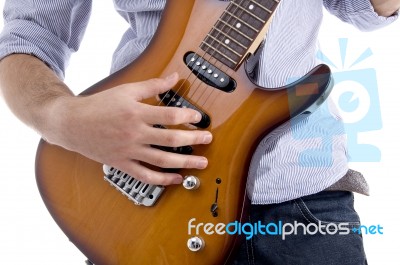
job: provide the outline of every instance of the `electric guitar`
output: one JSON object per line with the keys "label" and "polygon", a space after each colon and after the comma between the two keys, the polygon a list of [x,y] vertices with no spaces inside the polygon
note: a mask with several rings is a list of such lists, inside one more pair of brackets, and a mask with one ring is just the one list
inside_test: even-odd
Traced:
{"label": "electric guitar", "polygon": [[259,141],[276,127],[286,121],[300,119],[310,113],[322,103],[328,95],[332,86],[330,70],[326,65],[319,65],[299,80],[284,87],[272,89],[258,87],[246,71],[246,61],[258,48],[267,32],[279,0],[234,0],[227,2],[212,0],[169,0],[156,33],[149,46],[137,60],[86,90],[81,94],[90,95],[125,83],[166,76],[176,71],[182,79],[174,88],[158,97],[143,101],[147,104],[194,108],[202,114],[202,119],[199,123],[190,125],[196,129],[208,129],[213,135],[213,142],[206,146],[185,146],[177,148],[156,147],[172,152],[201,155],[208,158],[209,164],[205,170],[183,169],[178,171],[185,177],[183,185],[165,187],[143,183],[113,167],[95,162],[81,155],[47,143],[42,140],[39,144],[36,160],[36,177],[39,190],[47,208],[59,226],[72,242],[96,265],[165,264],[225,264],[232,253],[238,237],[227,233],[224,228],[228,223],[241,220],[246,204],[245,184],[251,157]]}

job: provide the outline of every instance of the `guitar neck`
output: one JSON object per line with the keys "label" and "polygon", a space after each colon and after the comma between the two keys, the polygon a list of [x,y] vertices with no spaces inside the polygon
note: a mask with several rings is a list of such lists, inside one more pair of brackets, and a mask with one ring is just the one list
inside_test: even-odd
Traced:
{"label": "guitar neck", "polygon": [[267,31],[274,12],[279,4],[280,0],[232,0],[225,10],[201,43],[200,48],[223,64],[234,70],[238,68],[247,54],[254,52],[261,42]]}

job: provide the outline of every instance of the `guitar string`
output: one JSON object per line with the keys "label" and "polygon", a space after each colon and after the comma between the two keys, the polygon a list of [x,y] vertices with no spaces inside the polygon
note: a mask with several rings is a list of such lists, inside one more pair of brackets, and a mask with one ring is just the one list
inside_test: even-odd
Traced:
{"label": "guitar string", "polygon": [[[199,56],[198,55],[198,59],[202,59],[208,63],[215,66],[223,72],[230,72],[235,71],[231,69],[231,68],[214,57],[220,47],[222,47],[222,43],[218,42],[217,46],[213,47],[213,53],[208,51],[212,48],[201,49],[200,45],[196,50],[195,54],[200,55],[200,50],[204,50],[203,55]],[[245,12],[242,5],[246,0],[242,0],[236,5],[234,5],[231,0],[228,5],[220,17],[221,19],[225,13],[230,17],[236,20],[236,11],[240,9],[241,13],[238,15],[239,17]],[[187,93],[191,91],[191,88],[194,84],[188,80],[195,73],[191,69],[189,74],[165,106],[169,106],[173,102],[175,97],[184,86],[187,80],[190,84],[190,86],[184,92],[181,96],[183,98]],[[229,37],[229,34],[233,28],[223,25],[220,32],[219,29],[216,38],[217,40],[219,36],[225,37]],[[208,89],[210,86],[205,84],[200,80],[198,86],[194,89],[193,96],[199,90],[202,85],[205,88],[199,98],[200,99]],[[207,102],[210,97],[215,91],[218,93],[222,93],[223,91],[213,88],[204,102],[205,103],[198,103],[199,106],[204,106]],[[234,7],[233,16],[225,12],[233,5]],[[168,90],[163,97],[159,102],[157,106],[160,106],[168,95]],[[200,74],[202,68],[200,67],[200,71],[196,74],[196,78],[193,83],[197,81]],[[215,63],[211,63],[210,60],[204,57],[209,54],[211,60],[215,59]],[[243,54],[237,64],[241,61],[246,54]],[[224,33],[224,28],[227,27],[228,29],[226,33]],[[214,25],[215,26],[217,25],[220,19],[218,19]],[[191,62],[190,59],[186,66],[187,68]],[[210,38],[207,35],[203,40],[203,43],[206,38]],[[250,0],[249,3],[255,2],[256,1]],[[208,69],[204,69],[204,73]],[[224,71],[223,68],[227,68]],[[173,91],[171,88],[169,91]],[[246,36],[248,35],[243,32]]]}
{"label": "guitar string", "polygon": [[[213,53],[205,52],[201,58],[205,59],[204,56],[207,53],[211,55],[211,59],[215,59],[216,63],[211,63],[218,68],[223,72],[227,72],[227,73],[235,71],[217,59],[213,56],[223,44],[220,41],[217,46],[211,47],[215,49]],[[245,6],[243,3],[247,0],[242,0],[241,2],[236,4],[233,11],[233,15],[227,14],[230,18],[232,18],[238,22],[237,18],[241,16],[242,14],[248,12],[244,10]],[[246,33],[225,25],[221,29],[222,33],[217,33],[216,39],[220,35],[229,37],[229,33],[233,31],[237,31],[242,33],[249,37]],[[213,88],[206,98],[206,99],[203,103],[199,102],[198,105],[203,106],[206,104],[213,93],[224,93],[221,90]],[[249,2],[249,4],[261,5],[257,1],[251,0]],[[209,86],[206,85],[201,96],[199,98],[206,93]],[[232,1],[228,6],[220,17],[221,18],[225,12],[229,9],[232,4]],[[258,17],[253,12],[248,14],[254,18]],[[247,55],[243,54],[240,58],[240,60],[237,64]],[[229,29],[225,32],[223,31],[226,26]],[[266,23],[271,16],[266,19],[264,23]],[[279,3],[278,1],[274,0],[275,3]],[[241,11],[237,14],[237,10]],[[204,61],[210,62],[208,59]],[[214,101],[217,97],[213,97]],[[217,67],[219,63],[221,66]],[[254,39],[250,40],[254,42]]]}
{"label": "guitar string", "polygon": [[[170,100],[166,105],[167,107],[172,103],[174,98],[179,92],[187,81],[191,84],[181,96],[183,98],[190,90],[194,90],[193,95],[199,90],[202,85],[204,87],[202,95],[200,95],[199,100],[203,94],[208,90],[209,86],[204,84],[200,79],[199,83],[195,89],[191,89],[195,82],[199,79],[198,77],[201,73],[201,66],[198,73],[194,74],[193,70],[190,70],[190,73],[182,83]],[[213,52],[209,52],[210,48],[203,49],[204,53],[200,57],[201,43],[194,54],[198,55],[198,59],[203,59],[203,62],[206,62],[215,66],[219,69],[224,72],[230,71],[231,69],[223,63],[213,56],[217,53],[218,48],[223,45],[219,44],[213,48]],[[224,37],[229,35],[231,28],[223,25],[220,32],[217,33],[216,39],[221,36]],[[214,90],[218,90],[218,94],[223,92],[218,89],[212,88],[211,91],[206,99],[203,104],[199,103],[198,105],[203,106],[206,104],[211,94],[213,94]],[[233,5],[231,1],[230,2],[220,17],[221,18],[232,5]],[[193,83],[188,80],[192,75],[196,75],[196,79],[194,79]],[[164,100],[168,93],[166,93],[163,97],[158,104],[159,107]],[[240,8],[234,5],[236,10],[232,11],[234,15]],[[227,27],[228,31],[224,34],[224,28]],[[210,56],[210,59],[206,59],[207,52]],[[241,0],[239,4],[241,6],[245,0]],[[137,179],[130,175],[129,182],[131,179]],[[219,18],[214,25],[216,26],[219,22]],[[214,64],[209,61],[213,59],[215,60]],[[231,18],[235,19],[235,17],[228,14]],[[187,68],[190,63],[190,59],[186,66]],[[240,16],[245,12],[242,10]],[[203,75],[204,74],[207,69],[204,69]],[[227,68],[224,71],[223,68]],[[148,183],[143,185],[149,185]],[[206,40],[208,37],[205,37]],[[138,181],[142,183],[144,182]],[[217,65],[220,64],[220,66]]]}
{"label": "guitar string", "polygon": [[[272,0],[267,2],[268,4],[272,4],[271,11],[271,12],[265,9],[264,10],[267,14],[266,13],[266,17],[263,27],[271,18],[273,13],[280,1],[281,0]],[[245,10],[247,10],[245,6],[246,5],[241,5],[247,0],[245,0],[236,5],[239,7],[237,8],[242,10],[241,14],[239,14],[239,18],[243,13],[249,13],[249,14],[252,18],[264,20],[264,18],[261,18],[257,16],[255,12],[250,12]],[[253,0],[249,0],[248,6],[250,6],[250,4],[254,4],[256,6],[260,6],[260,9],[262,5],[263,4],[258,1]],[[232,29],[233,30],[240,32],[242,31],[233,29],[230,27],[228,27],[228,31],[226,35],[227,36],[229,37],[229,33]],[[238,64],[241,62],[248,53],[246,53],[249,50],[246,50],[244,54],[242,56]],[[248,48],[253,44],[254,40],[258,37],[259,33],[260,32],[256,32],[256,38],[252,39],[251,42],[252,42]],[[206,103],[213,93],[215,89],[211,91],[204,104]],[[250,38],[245,32],[242,32],[243,34]],[[231,71],[230,67],[229,69],[228,67],[227,71]],[[235,20],[239,23],[241,21]],[[217,92],[221,92],[219,89]],[[228,6],[227,11],[229,7],[230,6]],[[214,99],[217,97],[213,97]]]}
{"label": "guitar string", "polygon": [[[238,21],[236,17],[241,17],[245,13],[244,8],[245,8],[244,4],[246,0],[242,0],[240,3],[234,4],[230,3],[224,12],[225,14],[228,9],[233,15],[227,14],[231,19]],[[223,36],[222,41],[218,41],[214,40],[212,41],[218,43],[214,49],[215,53],[219,53],[217,51],[219,47],[223,47],[223,43],[224,39],[230,39],[230,33],[235,30],[231,28],[235,25],[234,24],[230,27],[223,24],[221,31],[217,33],[216,40],[219,36]],[[230,75],[234,70],[229,67],[225,64],[221,62],[213,56],[212,57],[216,62],[212,64],[218,66],[218,64],[222,65],[218,67],[221,71]],[[219,94],[224,92],[218,89],[212,89],[210,93],[206,97],[203,104],[200,106],[204,106],[209,100],[214,93],[218,93]],[[246,54],[239,56],[241,61]],[[233,12],[229,8],[234,5]],[[213,99],[215,100],[218,97],[214,95]],[[208,91],[204,90],[202,96]],[[223,29],[227,28],[226,33]],[[239,60],[235,67],[239,64]],[[240,13],[237,14],[238,9]],[[253,1],[249,1],[250,4]]]}
{"label": "guitar string", "polygon": [[[217,46],[212,47],[206,46],[208,47],[202,50],[201,46],[205,47],[203,43],[207,43],[206,39],[211,37],[206,36],[196,51],[196,55],[198,55],[198,60],[203,60],[203,65],[207,63],[214,66],[224,72],[227,72],[228,68],[224,70],[223,67],[226,65],[220,62],[214,57],[217,52],[220,45],[219,43]],[[184,97],[189,93],[192,93],[193,101],[197,102],[197,106],[203,107],[207,100],[203,104],[200,100],[202,96],[206,93],[210,86],[205,84],[200,79],[196,88],[194,83],[199,80],[198,76],[205,73],[209,69],[203,69],[199,65],[199,70],[196,76],[197,78],[192,82],[188,81],[191,84],[181,96]],[[220,20],[227,10],[232,6],[232,2],[230,2],[212,28],[218,28],[217,24],[222,22]],[[217,32],[216,39],[221,35],[226,36],[228,32],[224,34],[224,33]],[[217,93],[222,91],[212,87],[210,95],[212,94],[215,89]],[[196,101],[195,95],[197,91],[201,91],[197,97],[198,98]],[[206,59],[207,54],[209,55],[210,59]],[[213,59],[215,60],[215,62],[209,61]],[[199,50],[204,51],[200,54]],[[236,8],[235,13],[239,8]],[[221,64],[220,67],[217,63]],[[209,33],[213,30],[211,29]],[[209,35],[212,36],[212,34]],[[241,0],[244,1],[246,0]]]}
{"label": "guitar string", "polygon": [[[203,59],[203,62],[207,62],[209,64],[213,65],[219,69],[223,72],[231,71],[231,69],[223,63],[219,61],[214,56],[218,51],[218,49],[223,45],[219,44],[211,48],[207,47],[206,49],[201,49],[204,51],[202,55],[197,51],[202,48],[199,46],[196,52],[198,59]],[[202,96],[206,93],[209,87],[210,86],[206,85],[200,80],[200,81],[196,88],[191,89],[194,85],[194,83],[188,82],[191,84],[181,96],[183,97],[187,95],[187,93],[192,92],[194,97],[195,93],[202,87],[204,88],[202,92],[200,92],[200,96],[198,96],[198,101],[194,99],[192,100],[196,101],[198,106],[204,106],[207,102],[209,97],[216,91],[216,93],[223,93],[218,89],[212,88],[211,91],[206,99],[203,103],[200,100]],[[224,27],[228,26],[223,25],[221,29],[221,33],[217,32],[216,38],[218,39],[219,36],[228,36],[231,29],[229,26],[228,30],[225,34],[223,31]],[[197,78],[200,74],[204,74],[208,69],[200,69],[196,76]],[[231,1],[220,17],[221,18],[232,5],[233,5]],[[210,59],[205,58],[208,53],[212,60],[213,58],[216,62],[211,62]],[[215,24],[214,23],[214,28],[219,28],[215,25],[221,23],[219,18]],[[233,13],[240,9],[235,4]],[[241,4],[246,0],[242,0],[238,5],[242,6]],[[228,14],[231,18],[233,16]],[[206,36],[205,39],[210,38]],[[187,78],[185,81],[189,80]],[[197,81],[198,77],[195,81],[193,82]]]}
{"label": "guitar string", "polygon": [[[238,3],[234,4],[231,1],[230,3],[224,12],[229,18],[229,19],[233,19],[235,23],[228,27],[225,23],[220,28],[216,27],[218,31],[215,37],[218,41],[214,40],[211,42],[217,42],[217,46],[211,47],[214,49],[214,53],[218,53],[218,51],[223,45],[224,40],[234,38],[230,36],[230,33],[235,31],[242,32],[238,29],[234,29],[234,24],[238,22],[238,17],[242,17],[243,13],[245,13],[245,4],[244,4],[246,0],[243,0]],[[211,60],[212,59],[216,62],[212,63],[223,72],[231,75],[234,70],[222,62],[212,55]],[[218,93],[216,94],[227,93],[217,89],[212,89],[210,93],[206,97],[203,103],[200,103],[201,106],[204,106],[209,100],[213,94]],[[239,63],[243,58],[246,54],[240,55],[240,60],[235,65],[236,68]],[[206,88],[203,92],[202,96],[207,92]],[[215,101],[218,95],[212,97]],[[220,42],[219,37],[222,36],[222,40]],[[227,13],[228,9],[231,14]],[[227,19],[227,24],[230,24]],[[248,36],[243,31],[242,33]],[[252,1],[249,1],[250,4]]]}
{"label": "guitar string", "polygon": [[[168,106],[173,103],[176,96],[185,85],[186,81],[190,84],[186,90],[179,96],[183,98],[190,92],[192,92],[194,96],[203,83],[199,78],[198,78],[200,74],[203,74],[205,70],[202,73],[201,66],[200,69],[195,75],[192,69],[189,74],[179,87],[174,93],[170,100],[166,105],[167,106]],[[205,56],[208,52],[211,56],[215,55],[215,49],[213,53],[209,53],[208,51],[209,49],[210,48],[205,49],[202,56],[200,53],[201,49],[201,45],[195,49],[197,50],[193,53],[198,56],[196,60],[203,59],[205,63],[210,61],[206,60],[205,61]],[[199,80],[200,81],[196,88],[192,90],[192,88],[197,80]],[[193,82],[189,81],[189,79],[192,75],[193,73],[196,77],[193,81]],[[167,96],[167,94],[166,93],[161,101],[160,101],[158,105],[159,105],[164,101]],[[191,62],[190,59],[189,61],[186,65],[187,68]],[[233,3],[231,2],[230,2],[225,10]],[[218,21],[213,25],[215,26],[218,22],[220,20],[216,20]],[[196,105],[203,106],[203,104],[202,104],[198,104]],[[193,64],[197,63],[194,60]],[[223,15],[226,12],[224,11]],[[192,100],[195,101],[197,100]]]}
{"label": "guitar string", "polygon": [[[221,70],[221,71],[230,74],[228,73],[233,71],[226,65],[213,56],[218,52],[218,48],[222,46],[218,41],[218,45],[214,48],[212,53],[208,52],[211,48],[203,49],[204,53],[200,56],[197,57],[203,59],[203,63],[205,61]],[[189,81],[189,78],[194,74],[192,69],[189,74],[185,79],[166,105],[167,107],[171,104],[178,93],[184,87],[186,82],[189,82],[190,86],[184,92],[181,96],[182,100],[185,96],[185,95],[191,91],[194,84],[199,78],[198,77],[201,73],[202,69],[200,66],[199,69],[200,69],[196,75],[196,79],[192,82]],[[216,40],[220,36],[225,37],[229,37],[229,34],[232,30],[232,28],[227,26],[224,24],[221,29],[221,31],[218,31],[216,35]],[[246,0],[242,0],[238,5],[240,6],[235,5],[233,15],[228,14],[232,19],[238,21],[235,14],[238,9],[241,9],[241,14],[237,15],[240,17],[245,11],[242,5]],[[204,88],[199,98],[200,99],[206,92],[210,86],[205,84],[200,80],[198,86],[194,89],[193,96],[201,88],[202,84]],[[222,91],[218,89],[212,88],[206,99],[203,104],[199,102],[198,105],[202,107],[206,104],[213,93],[217,90],[215,93],[222,93]],[[220,17],[221,18],[228,9],[233,5],[231,1]],[[158,104],[159,107],[163,101],[168,94],[168,91],[163,97]],[[200,55],[201,46],[196,49],[195,55]],[[210,60],[205,58],[205,55],[210,54],[210,59],[215,61],[215,63],[211,63]],[[243,60],[246,55],[247,49],[244,54],[240,57],[240,61],[236,64],[239,64],[241,60]],[[191,62],[190,58],[186,66],[187,68]],[[218,24],[219,20],[214,24],[216,29]],[[224,31],[224,27],[228,27],[226,34]],[[249,3],[254,3],[254,1],[250,0]],[[203,73],[208,70],[204,69]],[[266,23],[270,17],[265,21]],[[256,16],[251,13],[250,15]],[[243,32],[246,36],[248,35]],[[213,98],[216,99],[216,97]]]}
{"label": "guitar string", "polygon": [[[204,51],[203,55],[200,55],[201,44],[196,50],[195,54],[198,55],[198,59],[203,59],[203,62],[206,62],[215,66],[223,72],[231,72],[232,69],[221,62],[216,58],[214,56],[219,48],[223,45],[214,40],[213,42],[217,42],[218,44],[211,48],[201,49]],[[189,74],[179,87],[166,105],[168,106],[174,102],[174,99],[179,92],[185,85],[186,81],[190,84],[184,93],[179,96],[183,98],[188,94],[186,93],[192,92],[194,97],[195,93],[201,88],[203,83],[200,79],[200,81],[196,88],[193,89],[194,84],[199,78],[197,77],[201,74],[204,74],[207,69],[202,70],[201,66],[197,74],[195,74],[197,78],[192,82],[189,81],[189,78],[195,73],[191,69]],[[247,0],[243,0],[236,5],[235,5],[230,2],[227,7],[224,11],[220,18],[224,17],[223,16],[230,7],[234,5],[234,10],[233,12],[234,16],[227,13],[228,16],[236,20],[236,15],[237,10],[242,11],[237,16],[241,16],[245,11],[241,9],[243,9],[243,3]],[[205,88],[199,97],[198,96],[199,102],[196,104],[203,107],[216,89],[218,93],[224,92],[217,89],[213,88],[206,98],[206,99],[202,104],[200,99],[207,91],[209,86],[207,85],[202,86]],[[232,30],[230,26],[222,25],[221,32],[217,32],[216,39],[221,36],[223,37],[228,36],[229,38],[229,34]],[[210,59],[206,59],[205,56],[208,53],[211,57],[211,61],[213,58],[216,62],[211,64]],[[167,92],[159,103],[158,106],[164,101],[168,94]],[[224,34],[224,30],[227,26],[228,30]],[[186,66],[188,67],[191,62],[190,59]],[[214,26],[220,23],[218,19]],[[251,3],[255,1],[251,0],[248,2]],[[205,39],[210,38],[206,36]],[[209,51],[213,48],[212,52]],[[241,59],[246,55],[244,54]],[[222,68],[226,68],[225,70]],[[236,6],[239,5],[240,7]],[[203,73],[200,72],[203,71]]]}

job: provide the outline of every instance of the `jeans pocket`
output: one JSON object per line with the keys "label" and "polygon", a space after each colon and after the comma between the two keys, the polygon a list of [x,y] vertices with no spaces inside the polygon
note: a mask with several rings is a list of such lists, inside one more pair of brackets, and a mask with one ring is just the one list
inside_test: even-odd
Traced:
{"label": "jeans pocket", "polygon": [[319,193],[297,199],[294,201],[298,209],[307,222],[326,225],[331,224],[346,226],[350,228],[360,226],[360,220],[358,215],[354,208],[354,198],[352,192],[342,191],[324,191]]}

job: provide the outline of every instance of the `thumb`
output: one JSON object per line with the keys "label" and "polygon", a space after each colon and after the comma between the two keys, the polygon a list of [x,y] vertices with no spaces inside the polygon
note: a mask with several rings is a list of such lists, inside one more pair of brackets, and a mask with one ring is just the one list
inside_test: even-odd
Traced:
{"label": "thumb", "polygon": [[134,83],[135,89],[133,89],[134,96],[137,101],[141,101],[142,100],[162,93],[165,92],[173,87],[178,82],[179,76],[176,72],[164,78],[156,78],[147,80],[142,82]]}

